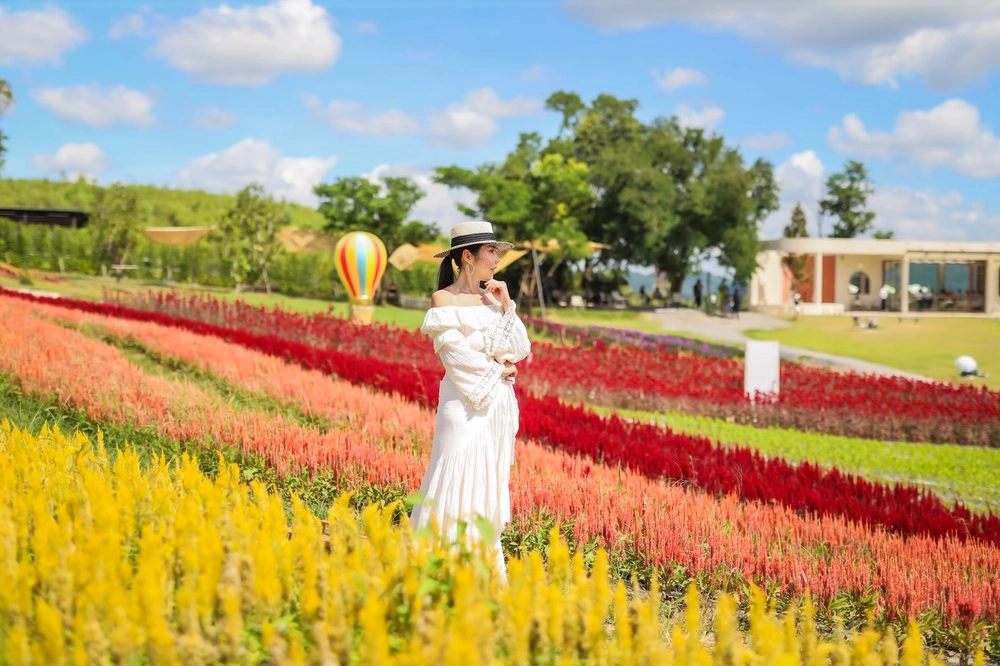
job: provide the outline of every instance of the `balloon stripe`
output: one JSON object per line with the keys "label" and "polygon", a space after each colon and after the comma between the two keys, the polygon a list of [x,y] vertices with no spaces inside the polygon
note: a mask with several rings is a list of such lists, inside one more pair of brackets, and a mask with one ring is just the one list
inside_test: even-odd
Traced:
{"label": "balloon stripe", "polygon": [[372,243],[375,247],[375,279],[371,281],[373,285],[378,285],[378,281],[382,279],[382,273],[385,269],[382,263],[382,257],[383,251],[381,247],[379,247],[380,243]]}
{"label": "balloon stripe", "polygon": [[357,255],[356,263],[358,274],[358,281],[360,286],[362,298],[370,298],[370,291],[368,265],[367,267],[371,242],[367,235],[359,234],[355,240],[355,251]]}
{"label": "balloon stripe", "polygon": [[347,285],[348,290],[352,295],[357,296],[359,292],[358,285],[350,269],[351,263],[348,256],[350,243],[344,243],[340,250],[339,265],[341,268],[342,276]]}

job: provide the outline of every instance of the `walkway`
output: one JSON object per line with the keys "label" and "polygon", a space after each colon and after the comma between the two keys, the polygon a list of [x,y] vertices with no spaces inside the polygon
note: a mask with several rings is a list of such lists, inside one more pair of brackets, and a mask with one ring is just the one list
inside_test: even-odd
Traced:
{"label": "walkway", "polygon": [[[790,327],[791,323],[785,320],[754,312],[741,312],[739,319],[709,316],[699,310],[686,309],[658,309],[654,315],[662,326],[669,331],[693,334],[741,347],[750,339],[743,332],[749,330],[773,330]],[[799,362],[859,372],[889,376],[896,376],[926,381],[938,381],[927,377],[906,372],[891,367],[854,358],[839,356],[781,344],[780,351],[782,360]]]}

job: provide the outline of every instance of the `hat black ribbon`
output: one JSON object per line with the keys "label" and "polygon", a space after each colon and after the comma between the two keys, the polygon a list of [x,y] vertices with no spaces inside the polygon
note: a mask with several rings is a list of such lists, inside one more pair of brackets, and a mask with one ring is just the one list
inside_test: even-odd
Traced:
{"label": "hat black ribbon", "polygon": [[477,233],[453,237],[451,242],[453,248],[460,245],[491,243],[496,243],[495,233]]}

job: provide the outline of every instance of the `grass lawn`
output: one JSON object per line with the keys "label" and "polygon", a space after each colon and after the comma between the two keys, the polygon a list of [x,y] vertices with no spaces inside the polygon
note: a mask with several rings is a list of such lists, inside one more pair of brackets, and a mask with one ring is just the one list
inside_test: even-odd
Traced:
{"label": "grass lawn", "polygon": [[721,445],[749,447],[767,456],[781,457],[793,463],[813,462],[826,469],[834,468],[872,480],[888,483],[902,482],[920,485],[938,495],[950,506],[958,499],[976,512],[1000,511],[1000,489],[995,480],[1000,472],[1000,449],[942,444],[884,442],[776,428],[763,428],[729,423],[724,420],[673,413],[658,413],[591,406],[594,411],[603,415],[614,413],[645,423],[658,423],[678,432],[704,436]]}
{"label": "grass lawn", "polygon": [[[890,315],[879,317],[879,329],[854,328],[851,316],[820,316],[800,317],[791,328],[765,331],[745,331],[749,337],[762,340],[775,340],[787,345],[866,360],[937,379],[955,382],[968,381],[1000,391],[1000,320],[980,318],[922,318],[917,323],[905,320],[901,323]],[[980,371],[989,374],[988,378],[961,379],[953,363],[959,355],[971,355],[978,363]]]}

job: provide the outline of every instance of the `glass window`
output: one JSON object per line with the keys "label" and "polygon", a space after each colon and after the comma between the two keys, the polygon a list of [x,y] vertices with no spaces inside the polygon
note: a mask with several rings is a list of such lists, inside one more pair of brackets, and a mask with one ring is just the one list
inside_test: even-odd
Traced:
{"label": "glass window", "polygon": [[852,295],[870,295],[870,280],[866,273],[858,271],[852,274],[849,283],[849,290]]}

